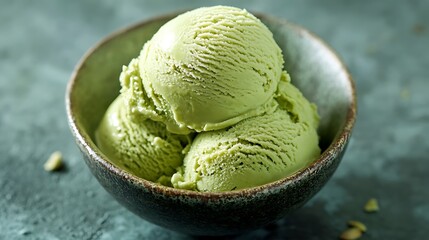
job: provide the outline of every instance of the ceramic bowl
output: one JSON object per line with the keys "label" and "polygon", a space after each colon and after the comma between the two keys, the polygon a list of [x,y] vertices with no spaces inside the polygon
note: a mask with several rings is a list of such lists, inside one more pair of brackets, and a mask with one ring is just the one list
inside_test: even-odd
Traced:
{"label": "ceramic bowl", "polygon": [[313,164],[293,175],[271,183],[249,189],[218,193],[205,193],[169,188],[137,177],[113,165],[94,143],[94,132],[108,106],[119,93],[119,76],[122,66],[128,64],[131,59],[137,56],[144,43],[166,22],[178,14],[173,14],[143,22],[114,33],[104,39],[88,52],[77,66],[69,82],[66,95],[66,103],[68,119],[71,130],[89,168],[100,183],[114,198],[129,210],[146,220],[169,229],[193,235],[220,235],[233,234],[257,228],[284,217],[290,212],[302,206],[321,189],[335,171],[342,158],[350,138],[356,115],[356,100],[354,83],[344,65],[334,52],[316,36],[303,28],[287,21],[262,15],[257,15],[272,31],[277,42],[284,52],[285,68],[290,74],[293,82],[304,94],[308,99],[317,104],[321,120],[319,129],[320,143],[323,153]]}

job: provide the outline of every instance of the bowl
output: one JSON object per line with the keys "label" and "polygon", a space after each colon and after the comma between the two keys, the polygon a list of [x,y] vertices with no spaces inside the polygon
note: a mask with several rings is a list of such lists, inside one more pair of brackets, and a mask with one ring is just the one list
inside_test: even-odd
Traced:
{"label": "bowl", "polygon": [[99,150],[94,142],[94,132],[108,106],[119,93],[119,76],[122,66],[128,64],[130,60],[138,55],[144,43],[165,23],[178,14],[171,14],[140,23],[111,34],[86,53],[76,68],[67,87],[66,104],[69,125],[87,165],[100,184],[122,205],[145,220],[172,230],[194,235],[221,235],[234,234],[260,227],[284,217],[292,211],[301,207],[322,188],[335,171],[342,158],[350,138],[356,115],[356,100],[354,83],[343,63],[331,49],[316,36],[305,29],[288,21],[257,14],[273,33],[277,42],[284,52],[285,68],[290,74],[293,82],[309,100],[317,104],[321,120],[319,129],[320,145],[323,151],[319,159],[306,168],[293,175],[268,184],[247,189],[220,193],[204,193],[165,187],[135,176],[113,165],[105,155]]}

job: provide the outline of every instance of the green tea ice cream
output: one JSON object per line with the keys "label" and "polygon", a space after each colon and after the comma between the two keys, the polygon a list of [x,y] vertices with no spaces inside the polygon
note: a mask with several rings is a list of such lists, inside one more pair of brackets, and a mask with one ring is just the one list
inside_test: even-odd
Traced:
{"label": "green tea ice cream", "polygon": [[[283,61],[281,50],[275,42],[269,29],[256,18],[245,10],[228,7],[212,7],[197,9],[178,16],[161,27],[151,40],[145,44],[138,58],[137,74],[138,82],[124,82],[122,92],[128,96],[129,106],[136,113],[140,112],[145,115],[164,123],[169,131],[181,134],[193,131],[199,132],[220,129],[236,123],[245,118],[261,114],[269,110],[273,110],[272,97],[277,88],[278,83],[282,71]],[[135,86],[140,85],[137,92]]]}
{"label": "green tea ice cream", "polygon": [[184,13],[166,23],[144,46],[139,55],[124,67],[120,77],[121,93],[108,109],[96,132],[96,142],[103,153],[117,166],[142,178],[177,188],[199,191],[219,192],[253,187],[274,181],[290,175],[308,165],[320,155],[317,130],[319,120],[316,109],[291,82],[289,76],[283,69],[283,59],[281,50],[274,40],[273,35],[261,21],[245,10],[232,7],[214,6],[195,10]]}
{"label": "green tea ice cream", "polygon": [[135,121],[131,119],[123,103],[123,96],[119,96],[110,106],[106,112],[104,117],[100,124],[96,133],[96,137],[97,145],[110,160],[123,169],[151,181],[161,181],[163,176],[170,176],[175,172],[176,168],[182,165],[185,148],[190,142],[190,136],[186,135],[179,135],[168,132],[165,128],[162,123],[147,119],[140,121]]}
{"label": "green tea ice cream", "polygon": [[285,81],[280,83],[280,93],[276,98],[281,102],[287,102],[287,104],[279,105],[275,112],[246,119],[228,128],[214,131],[210,131],[198,134],[184,160],[184,166],[172,178],[173,185],[178,188],[202,191],[224,191],[247,188],[274,181],[291,174],[306,166],[320,155],[320,150],[318,146],[318,136],[316,130],[318,122],[318,117],[314,108],[293,85]]}

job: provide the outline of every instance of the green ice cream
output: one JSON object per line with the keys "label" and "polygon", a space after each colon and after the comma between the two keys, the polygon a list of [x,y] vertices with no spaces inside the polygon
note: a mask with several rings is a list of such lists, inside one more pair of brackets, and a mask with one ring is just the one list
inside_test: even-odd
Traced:
{"label": "green ice cream", "polygon": [[140,78],[138,84],[134,81],[122,82],[123,87],[122,92],[128,94],[129,105],[134,112],[143,114],[166,124],[169,131],[182,134],[194,131],[198,132],[219,129],[232,125],[243,119],[274,110],[272,99],[282,72],[283,60],[281,50],[274,40],[271,32],[261,21],[247,11],[232,7],[216,6],[215,7],[201,8],[180,15],[162,26],[152,39],[145,44],[136,62],[138,71],[135,79]]}
{"label": "green ice cream", "polygon": [[151,181],[162,181],[167,177],[172,175],[177,167],[182,165],[184,155],[187,146],[191,140],[191,136],[173,134],[167,131],[162,123],[156,122],[149,119],[138,121],[134,121],[127,110],[124,106],[122,96],[119,96],[109,107],[95,134],[97,145],[110,160],[121,168],[130,172],[135,175]]}
{"label": "green ice cream", "polygon": [[206,8],[200,8],[180,15],[167,23],[144,45],[141,54],[124,67],[120,77],[121,93],[108,109],[96,132],[97,145],[113,164],[142,178],[183,189],[218,192],[252,187],[274,181],[294,173],[310,163],[320,155],[317,131],[319,119],[315,108],[290,82],[289,76],[283,69],[283,57],[280,49],[273,39],[273,35],[263,23],[245,10],[231,7],[217,6]]}
{"label": "green ice cream", "polygon": [[320,150],[318,146],[318,137],[316,129],[319,119],[314,105],[310,104],[296,88],[287,81],[282,81],[279,86],[279,91],[276,98],[280,105],[274,113],[267,114],[246,119],[229,128],[215,131],[206,132],[198,134],[184,160],[184,166],[171,178],[174,187],[207,192],[219,192],[247,188],[271,182],[290,175],[308,165],[320,155]]}

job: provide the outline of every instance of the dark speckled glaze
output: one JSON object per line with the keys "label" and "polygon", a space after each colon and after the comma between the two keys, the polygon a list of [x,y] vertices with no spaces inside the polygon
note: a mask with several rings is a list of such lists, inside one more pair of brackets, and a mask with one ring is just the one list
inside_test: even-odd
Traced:
{"label": "dark speckled glaze", "polygon": [[87,165],[104,188],[123,205],[134,213],[151,222],[170,229],[194,235],[221,235],[237,233],[257,228],[283,217],[289,212],[300,207],[319,191],[335,171],[346,149],[356,117],[356,100],[354,84],[344,65],[332,50],[318,38],[304,29],[287,21],[261,15],[257,15],[272,31],[277,42],[284,52],[285,68],[290,74],[293,82],[309,99],[317,104],[321,120],[319,130],[320,142],[323,152],[320,158],[307,168],[291,176],[266,185],[243,190],[220,193],[201,193],[164,187],[134,176],[112,165],[94,144],[93,133],[107,107],[119,92],[119,83],[118,79],[122,65],[126,65],[132,58],[137,56],[144,43],[167,21],[176,15],[168,15],[132,26],[109,36],[88,52],[77,66],[67,88],[66,103],[69,125]]}

